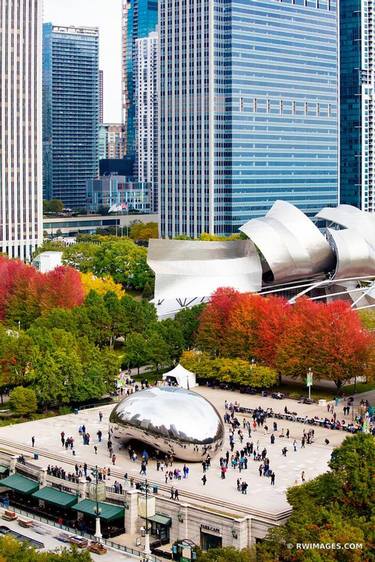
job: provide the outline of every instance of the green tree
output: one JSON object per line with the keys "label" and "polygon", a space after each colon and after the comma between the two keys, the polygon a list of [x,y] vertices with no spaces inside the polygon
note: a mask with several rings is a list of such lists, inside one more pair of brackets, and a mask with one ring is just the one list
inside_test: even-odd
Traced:
{"label": "green tree", "polygon": [[156,240],[159,236],[158,224],[154,222],[145,223],[139,222],[134,222],[130,228],[129,237],[136,241],[147,241],[152,238]]}
{"label": "green tree", "polygon": [[202,305],[198,305],[191,308],[186,308],[180,311],[176,314],[175,319],[176,323],[180,325],[184,339],[184,349],[191,349],[195,346],[196,340],[196,336],[199,326],[200,316],[204,307],[203,303]]}
{"label": "green tree", "polygon": [[112,329],[111,317],[108,311],[103,297],[92,290],[87,297],[83,306],[76,308],[73,312],[73,314],[76,319],[79,331],[82,334],[86,333],[88,339],[101,347],[110,344],[112,344],[114,336]]}
{"label": "green tree", "polygon": [[150,361],[157,371],[163,366],[167,366],[171,364],[170,350],[168,345],[161,335],[157,330],[152,330],[148,335],[146,352],[148,357]]}
{"label": "green tree", "polygon": [[[49,240],[45,240],[42,245],[38,246],[34,253],[33,254],[33,259],[40,254],[47,251],[59,251],[63,252],[66,248],[66,246],[63,242],[59,241]],[[48,233],[46,233],[47,237]]]}
{"label": "green tree", "polygon": [[46,213],[52,213],[56,214],[62,212],[64,208],[64,204],[61,200],[55,199],[51,199],[53,200],[44,200],[43,203],[43,212]]}
{"label": "green tree", "polygon": [[11,391],[9,397],[9,403],[12,410],[17,414],[22,416],[27,415],[31,413],[35,413],[37,409],[37,401],[35,391],[31,388],[27,388],[20,386],[18,386]]}
{"label": "green tree", "polygon": [[255,552],[254,549],[247,549],[239,550],[233,547],[227,547],[223,548],[214,548],[210,549],[206,552],[198,552],[197,562],[256,562]]}
{"label": "green tree", "polygon": [[99,247],[94,257],[93,272],[97,275],[102,275],[109,274],[118,283],[120,283],[126,287],[142,290],[146,284],[153,281],[153,274],[147,264],[147,250],[137,246],[134,242],[127,239],[118,239],[114,241],[103,242]]}
{"label": "green tree", "polygon": [[166,343],[168,347],[168,354],[173,361],[178,361],[184,349],[184,338],[182,330],[180,324],[173,319],[168,319],[158,323],[156,327],[161,336]]}
{"label": "green tree", "polygon": [[59,552],[39,552],[27,542],[20,542],[10,536],[4,536],[0,538],[0,562],[90,562],[92,559],[88,552],[79,550],[75,547],[68,549],[63,549]]}
{"label": "green tree", "polygon": [[84,242],[76,242],[78,243],[65,247],[63,254],[63,263],[71,266],[80,271],[84,273],[90,272],[94,270],[94,265],[95,257],[99,249],[99,245],[94,243]]}
{"label": "green tree", "polygon": [[277,384],[278,380],[278,374],[276,370],[266,366],[260,365],[253,365],[250,369],[249,385],[255,388],[269,388]]}
{"label": "green tree", "polygon": [[[287,493],[287,500],[293,508],[292,514],[285,525],[271,530],[263,543],[257,546],[257,561],[262,562],[272,562],[276,560],[291,562],[300,560],[315,562],[337,560],[345,562],[373,560],[373,546],[375,538],[375,502],[375,481],[374,477],[375,447],[373,436],[361,433],[346,438],[340,447],[333,451],[330,463],[330,472],[323,474],[303,485],[289,489]],[[289,546],[297,543],[361,543],[362,547],[355,550],[301,551]]]}
{"label": "green tree", "polygon": [[139,370],[141,366],[147,365],[149,360],[148,351],[148,343],[146,337],[142,334],[136,332],[128,335],[125,342],[124,348],[124,352],[123,365],[128,368],[129,367],[134,367],[138,369],[138,376],[139,374]]}

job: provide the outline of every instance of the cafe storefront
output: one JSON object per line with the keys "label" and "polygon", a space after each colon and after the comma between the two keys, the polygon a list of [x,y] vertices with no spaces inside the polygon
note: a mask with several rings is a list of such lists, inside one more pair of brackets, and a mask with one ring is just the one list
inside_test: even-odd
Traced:
{"label": "cafe storefront", "polygon": [[202,550],[205,551],[209,550],[211,548],[221,548],[223,543],[222,534],[220,528],[210,525],[202,524],[200,528],[200,545]]}

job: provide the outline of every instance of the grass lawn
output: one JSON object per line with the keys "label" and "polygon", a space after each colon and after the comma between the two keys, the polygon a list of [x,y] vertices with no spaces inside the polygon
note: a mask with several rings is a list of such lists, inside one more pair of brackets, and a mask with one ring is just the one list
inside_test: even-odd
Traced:
{"label": "grass lawn", "polygon": [[355,386],[354,384],[343,387],[343,393],[347,396],[354,394],[354,390],[357,394],[359,393],[368,392],[374,390],[375,390],[375,383],[357,383]]}

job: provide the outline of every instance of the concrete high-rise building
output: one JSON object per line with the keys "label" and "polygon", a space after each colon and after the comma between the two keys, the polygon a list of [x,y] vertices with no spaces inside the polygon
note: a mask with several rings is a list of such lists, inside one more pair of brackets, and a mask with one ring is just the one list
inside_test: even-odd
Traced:
{"label": "concrete high-rise building", "polygon": [[122,16],[122,96],[123,122],[126,128],[126,154],[129,156],[135,156],[135,89],[135,81],[134,68],[136,53],[136,40],[139,38],[147,37],[149,33],[156,30],[158,19],[158,0],[122,0],[123,5]]}
{"label": "concrete high-rise building", "polygon": [[104,123],[99,126],[99,160],[106,159],[120,159],[124,157],[125,135],[125,128],[122,124],[112,123],[108,124]]}
{"label": "concrete high-rise building", "polygon": [[323,206],[337,205],[338,197],[338,30],[337,4],[335,0],[297,0],[286,2],[274,0],[175,0],[171,3],[165,0],[159,2],[160,82],[158,173],[161,232],[163,236],[187,235],[196,236],[203,232],[226,234],[235,231],[249,219],[263,216],[277,199],[288,200],[312,217]]}
{"label": "concrete high-rise building", "polygon": [[29,260],[33,251],[42,240],[42,144],[41,115],[42,69],[42,0],[0,0],[0,182],[0,251],[25,260]]}
{"label": "concrete high-rise building", "polygon": [[136,44],[135,76],[136,136],[136,172],[137,181],[148,185],[150,191],[153,211],[157,213],[157,135],[158,119],[157,115],[158,107],[158,32],[152,32],[145,38],[137,39]]}
{"label": "concrete high-rise building", "polygon": [[340,75],[341,105],[340,172],[340,201],[360,208],[366,211],[375,212],[374,128],[375,112],[375,82],[374,61],[375,51],[374,46],[375,2],[371,0],[340,0]]}
{"label": "concrete high-rise building", "polygon": [[99,70],[99,122],[100,124],[104,122],[104,74],[103,70]]}
{"label": "concrete high-rise building", "polygon": [[98,60],[99,56],[99,32],[97,28],[54,26],[47,22],[44,26],[43,61],[43,149],[44,153],[43,172],[44,198],[49,199],[61,199],[68,208],[81,208],[86,206],[86,182],[97,175],[98,168],[99,80]]}

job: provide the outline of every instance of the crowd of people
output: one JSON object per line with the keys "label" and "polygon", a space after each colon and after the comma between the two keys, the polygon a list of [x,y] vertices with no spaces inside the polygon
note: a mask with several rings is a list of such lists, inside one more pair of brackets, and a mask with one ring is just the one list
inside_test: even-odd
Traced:
{"label": "crowd of people", "polygon": [[349,397],[342,408],[343,416],[348,416],[352,413],[352,419],[347,420],[343,418],[339,419],[338,407],[340,403],[337,399],[334,403],[327,403],[327,410],[328,416],[317,416],[299,415],[295,412],[290,412],[286,406],[283,412],[274,412],[272,408],[263,409],[260,407],[254,409],[241,406],[238,402],[230,403],[225,400],[225,406],[226,410],[233,410],[238,413],[243,413],[253,415],[253,427],[267,425],[267,418],[283,419],[287,421],[297,422],[309,425],[314,425],[322,427],[326,429],[341,430],[353,433],[365,430],[370,432],[375,436],[375,414],[368,413],[369,405],[368,400],[362,400],[359,405],[358,409],[358,413],[354,415],[353,398]]}
{"label": "crowd of people", "polygon": [[[270,486],[275,486],[278,463],[274,454],[268,454],[272,450],[279,450],[280,458],[293,455],[315,441],[315,431],[313,425],[319,425],[325,428],[340,429],[354,427],[362,427],[367,419],[371,431],[375,434],[375,420],[368,414],[368,403],[362,402],[357,417],[352,421],[339,418],[340,405],[331,403],[327,405],[327,416],[301,416],[285,407],[283,412],[274,412],[272,408],[244,408],[237,402],[224,401],[224,422],[227,427],[228,441],[219,459],[214,461],[215,466],[212,470],[212,459],[208,454],[201,464],[203,473],[201,477],[202,487],[206,486],[211,472],[219,470],[219,475],[222,480],[228,479],[228,473],[235,474],[233,486],[240,493],[246,495],[251,490],[245,474],[258,473],[260,478],[268,480]],[[170,499],[179,500],[179,491],[174,484],[189,477],[190,469],[186,463],[182,466],[175,466],[173,457],[158,453],[153,459],[152,467],[162,476],[166,485],[170,485]],[[90,483],[93,477],[86,464],[76,464],[74,473],[67,473],[61,467],[49,466],[47,472],[59,478],[77,482],[83,477]],[[128,449],[129,459],[139,466],[139,476],[147,478],[150,466],[149,453],[145,448],[141,453],[129,445]],[[96,432],[96,440],[91,438],[87,427],[83,424],[78,427],[78,433],[84,445],[93,446],[96,455],[99,447],[105,445],[105,435],[100,427]],[[135,486],[140,489],[141,484],[135,482],[135,478],[125,473],[124,480],[116,480],[111,486],[114,492],[122,494],[125,488]],[[62,448],[74,451],[74,438],[62,431],[60,435]],[[290,427],[283,428],[283,422],[301,422],[307,425],[298,437]],[[110,432],[108,430],[107,447],[109,459],[113,466],[117,463]],[[107,481],[112,476],[110,467],[98,468],[98,481]],[[350,400],[343,405],[343,415],[347,417],[354,411]],[[129,393],[140,390],[147,385],[133,385]],[[302,470],[300,480],[303,484],[306,480],[306,471]],[[99,423],[103,422],[103,413],[99,412]],[[327,446],[330,442],[326,437],[324,442]]]}

